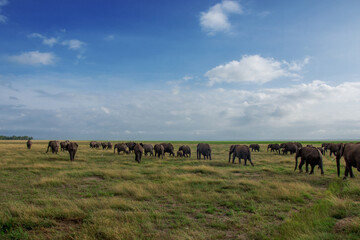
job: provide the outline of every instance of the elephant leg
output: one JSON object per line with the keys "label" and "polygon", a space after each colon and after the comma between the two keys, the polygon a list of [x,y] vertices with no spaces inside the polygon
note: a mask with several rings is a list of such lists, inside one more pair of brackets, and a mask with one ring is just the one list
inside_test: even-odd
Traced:
{"label": "elephant leg", "polygon": [[345,180],[348,176],[349,171],[348,168],[348,164],[346,164],[345,169],[345,173],[343,179]]}
{"label": "elephant leg", "polygon": [[[235,156],[236,158],[235,154],[234,152],[232,161],[233,165],[235,161]],[[241,162],[240,157],[239,159],[239,165]]]}
{"label": "elephant leg", "polygon": [[299,172],[302,172],[302,166],[304,165],[304,161],[301,159],[299,166]]}
{"label": "elephant leg", "polygon": [[252,163],[251,158],[248,158],[249,161],[252,166],[254,166],[253,161]]}
{"label": "elephant leg", "polygon": [[306,173],[308,173],[308,169],[310,169],[308,167],[309,163],[307,161],[306,163]]}
{"label": "elephant leg", "polygon": [[244,158],[244,166],[248,165],[247,164],[247,158]]}
{"label": "elephant leg", "polygon": [[350,164],[349,169],[351,179],[352,178],[354,178],[354,175],[352,170],[352,166]]}
{"label": "elephant leg", "polygon": [[311,170],[309,174],[310,174],[310,175],[314,173],[314,167],[316,166],[312,165],[311,166]]}

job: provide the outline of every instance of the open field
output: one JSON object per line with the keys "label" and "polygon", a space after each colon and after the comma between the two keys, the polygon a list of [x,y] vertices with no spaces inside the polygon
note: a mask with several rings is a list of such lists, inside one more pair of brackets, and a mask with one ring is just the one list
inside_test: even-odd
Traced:
{"label": "open field", "polygon": [[[79,148],[74,162],[70,162],[68,152],[46,153],[47,141],[35,141],[31,150],[27,150],[25,141],[0,141],[0,239],[360,239],[360,173],[354,170],[355,178],[344,181],[336,176],[336,167],[334,157],[324,156],[324,176],[320,176],[320,170],[316,168],[314,175],[294,172],[294,155],[280,155],[266,151],[267,143],[260,143],[261,151],[252,153],[254,167],[228,163],[228,153],[230,142],[211,142],[213,160],[196,160],[196,142],[188,142],[192,150],[192,158],[166,157],[162,159],[144,156],[140,165],[134,161],[134,154],[126,155],[116,155],[113,150],[89,149],[89,141],[79,142]],[[341,159],[341,178],[344,173],[344,160]],[[173,142],[176,149],[185,142]]]}

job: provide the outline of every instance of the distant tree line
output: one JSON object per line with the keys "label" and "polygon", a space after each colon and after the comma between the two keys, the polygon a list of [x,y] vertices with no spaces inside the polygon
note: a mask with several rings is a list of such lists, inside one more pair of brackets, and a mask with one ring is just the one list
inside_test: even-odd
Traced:
{"label": "distant tree line", "polygon": [[0,135],[0,140],[32,140],[33,138],[34,137],[24,136],[6,136]]}

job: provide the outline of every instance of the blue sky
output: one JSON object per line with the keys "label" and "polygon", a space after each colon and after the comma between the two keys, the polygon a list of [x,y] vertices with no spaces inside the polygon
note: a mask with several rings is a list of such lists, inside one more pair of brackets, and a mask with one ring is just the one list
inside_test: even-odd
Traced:
{"label": "blue sky", "polygon": [[258,0],[148,1],[66,1],[50,1],[0,0],[0,135],[30,135],[37,139],[51,139],[198,140],[349,139],[357,139],[360,133],[359,111],[360,95],[360,22],[360,1],[262,1]]}

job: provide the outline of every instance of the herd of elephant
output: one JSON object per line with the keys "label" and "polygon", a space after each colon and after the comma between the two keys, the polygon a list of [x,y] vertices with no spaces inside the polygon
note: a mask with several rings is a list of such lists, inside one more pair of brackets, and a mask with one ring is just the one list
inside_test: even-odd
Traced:
{"label": "herd of elephant", "polygon": [[[295,171],[298,166],[298,158],[300,157],[299,171],[302,172],[302,166],[306,164],[306,172],[308,172],[308,166],[311,166],[310,174],[313,174],[316,165],[321,170],[321,174],[324,174],[322,157],[329,149],[330,156],[334,155],[336,157],[337,175],[340,176],[340,160],[342,156],[345,161],[345,171],[344,180],[350,175],[352,179],[354,176],[352,169],[354,166],[360,173],[360,142],[356,143],[323,143],[321,147],[314,147],[310,145],[303,147],[301,143],[297,142],[288,142],[279,144],[268,144],[267,151],[285,154],[295,154]],[[175,156],[173,144],[169,143],[151,144],[147,144],[130,142],[118,143],[114,145],[114,152],[128,154],[132,151],[135,155],[135,161],[140,163],[143,154],[163,158],[166,152],[171,156]],[[240,165],[242,158],[246,166],[248,160],[253,167],[254,165],[251,159],[251,151],[260,151],[260,144],[250,144],[250,146],[244,145],[231,145],[229,151],[229,163],[232,156],[232,163],[234,163],[237,157]],[[57,153],[61,148],[61,151],[68,151],[70,155],[70,160],[73,161],[78,148],[78,144],[67,140],[62,142],[52,140],[49,141],[46,153],[51,149],[52,153]],[[203,155],[204,159],[211,159],[211,148],[209,144],[200,142],[197,146],[197,158],[199,161]],[[90,148],[94,148],[113,149],[112,142],[102,142],[90,141]],[[177,157],[191,157],[191,148],[187,145],[181,145],[177,152]],[[27,140],[27,148],[31,150],[32,140]]]}

